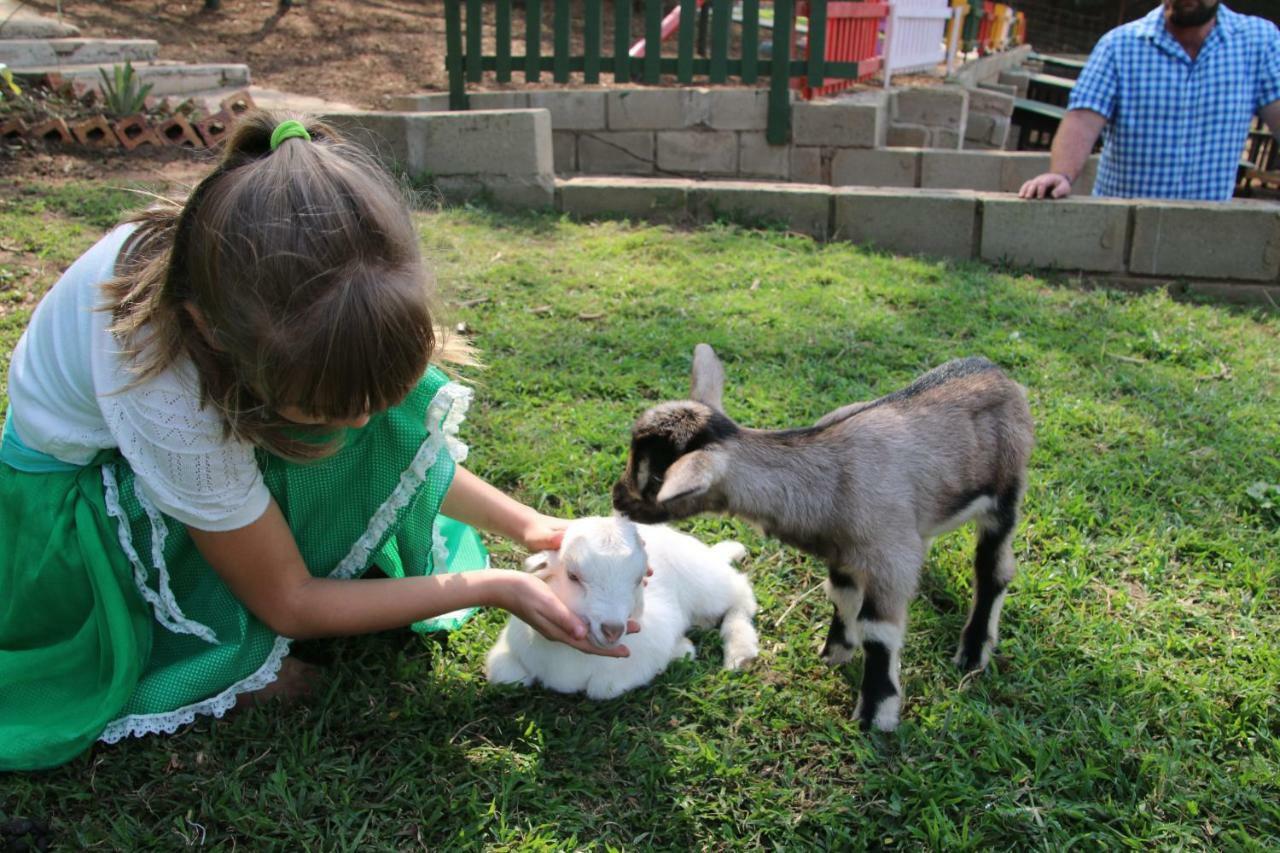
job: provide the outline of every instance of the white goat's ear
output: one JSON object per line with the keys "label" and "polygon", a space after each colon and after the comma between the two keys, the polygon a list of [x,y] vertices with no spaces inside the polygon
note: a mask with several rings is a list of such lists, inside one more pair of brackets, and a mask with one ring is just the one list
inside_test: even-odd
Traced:
{"label": "white goat's ear", "polygon": [[556,556],[556,552],[552,551],[541,551],[533,556],[525,558],[525,571],[531,571],[535,577],[541,580],[546,580],[552,576],[552,557]]}
{"label": "white goat's ear", "polygon": [[667,470],[663,484],[655,498],[656,503],[661,504],[680,498],[692,497],[706,493],[713,483],[716,474],[713,459],[706,451],[699,450],[686,454],[675,461]]}
{"label": "white goat's ear", "polygon": [[692,366],[690,398],[706,405],[717,411],[722,411],[722,397],[725,378],[723,367],[712,348],[703,342],[695,347]]}

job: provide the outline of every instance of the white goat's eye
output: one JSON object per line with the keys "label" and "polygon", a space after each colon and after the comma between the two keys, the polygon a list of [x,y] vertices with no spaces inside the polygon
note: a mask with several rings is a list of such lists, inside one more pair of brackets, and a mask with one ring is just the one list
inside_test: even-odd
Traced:
{"label": "white goat's eye", "polygon": [[575,573],[568,573],[568,579],[572,582],[576,584],[580,584],[581,580],[579,575]]}

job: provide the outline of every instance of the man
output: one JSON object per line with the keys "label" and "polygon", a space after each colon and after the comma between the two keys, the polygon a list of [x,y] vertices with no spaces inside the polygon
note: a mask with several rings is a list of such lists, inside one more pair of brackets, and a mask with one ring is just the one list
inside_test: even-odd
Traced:
{"label": "man", "polygon": [[1255,113],[1280,137],[1280,29],[1265,19],[1235,13],[1215,0],[1163,0],[1162,5],[1141,19],[1112,30],[1099,40],[1078,80],[1052,146],[1050,171],[1024,183],[1018,195],[1027,199],[1068,197],[1101,132],[1107,131],[1093,193],[1102,196],[1170,198],[1224,201],[1232,197],[1238,164]]}

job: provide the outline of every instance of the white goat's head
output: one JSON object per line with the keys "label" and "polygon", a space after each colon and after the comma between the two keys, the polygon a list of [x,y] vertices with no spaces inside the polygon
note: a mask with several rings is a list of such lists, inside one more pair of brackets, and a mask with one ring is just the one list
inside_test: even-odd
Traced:
{"label": "white goat's head", "polygon": [[616,646],[625,634],[628,620],[638,620],[643,612],[643,586],[647,571],[648,559],[634,523],[619,517],[578,518],[568,524],[559,552],[541,552],[526,560],[526,568],[533,570],[550,585],[553,591],[588,627],[588,639],[598,647]]}
{"label": "white goat's head", "polygon": [[716,451],[721,443],[737,435],[740,429],[722,410],[724,375],[723,367],[710,346],[699,343],[694,352],[690,400],[661,403],[642,414],[633,427],[630,456],[623,477],[615,484],[612,495],[614,508],[633,520],[644,523],[658,523],[720,508],[715,490],[726,460]]}

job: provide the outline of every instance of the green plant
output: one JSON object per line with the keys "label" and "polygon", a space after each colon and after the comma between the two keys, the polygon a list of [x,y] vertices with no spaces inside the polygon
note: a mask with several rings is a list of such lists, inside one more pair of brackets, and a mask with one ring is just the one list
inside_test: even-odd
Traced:
{"label": "green plant", "polygon": [[13,95],[21,95],[21,88],[15,83],[12,73],[6,64],[0,63],[0,99],[4,96],[6,92]]}
{"label": "green plant", "polygon": [[142,84],[130,61],[126,61],[123,66],[117,65],[113,66],[113,76],[109,77],[105,70],[100,69],[103,85],[102,95],[104,106],[108,113],[118,118],[138,113],[144,107],[146,98],[153,87],[152,83]]}

